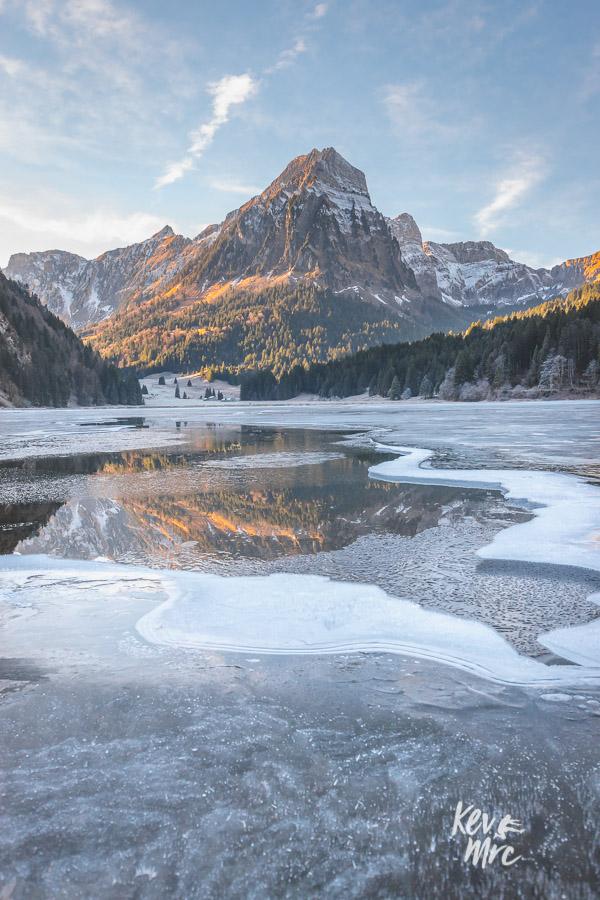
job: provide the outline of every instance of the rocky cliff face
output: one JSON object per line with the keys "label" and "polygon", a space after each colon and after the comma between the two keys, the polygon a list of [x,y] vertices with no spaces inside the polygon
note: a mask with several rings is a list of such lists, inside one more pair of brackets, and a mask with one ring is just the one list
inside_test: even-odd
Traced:
{"label": "rocky cliff face", "polygon": [[442,300],[457,306],[471,306],[478,305],[498,307],[530,305],[567,290],[562,284],[555,284],[549,271],[544,269],[535,270],[525,264],[514,261],[506,253],[487,241],[441,244],[430,242],[424,243],[424,251],[433,263]]}
{"label": "rocky cliff face", "polygon": [[27,286],[31,292],[36,294],[48,308],[66,322],[71,323],[71,307],[78,293],[78,281],[88,262],[85,258],[60,250],[13,254],[4,272],[6,276]]}
{"label": "rocky cliff face", "polygon": [[29,286],[49,308],[78,330],[148,303],[154,310],[167,304],[170,310],[196,302],[214,302],[232,289],[261,291],[273,285],[308,283],[330,290],[341,303],[348,295],[379,309],[383,315],[438,330],[447,326],[451,306],[468,320],[470,307],[485,307],[490,311],[532,305],[600,277],[600,254],[568,261],[551,269],[535,269],[515,261],[488,241],[449,243],[424,242],[415,220],[407,213],[386,220],[372,204],[364,175],[331,147],[295,158],[263,192],[229,214],[222,223],[211,226],[192,240],[176,234],[168,227],[139,244],[105,253],[93,260],[56,250],[43,253],[15,254],[10,260],[5,274]]}
{"label": "rocky cliff face", "polygon": [[438,299],[451,306],[460,307],[482,306],[496,308],[528,306],[566,293],[586,282],[600,279],[600,253],[565,262],[551,269],[536,269],[511,259],[506,252],[496,247],[490,241],[471,241],[443,244],[430,241],[423,242],[420,231],[411,215],[405,213],[388,220],[388,226],[398,242],[402,258],[413,270],[421,293]]}
{"label": "rocky cliff face", "polygon": [[425,296],[430,296],[442,300],[442,294],[438,284],[436,265],[430,254],[425,252],[422,235],[418,226],[413,217],[406,212],[394,218],[387,220],[389,229],[398,243],[402,259],[413,271],[420,292]]}
{"label": "rocky cliff face", "polygon": [[256,278],[307,279],[340,293],[353,292],[368,302],[395,305],[418,295],[414,274],[404,262],[384,218],[371,203],[364,174],[352,166],[331,147],[321,151],[315,150],[292,161],[264,192],[227,216],[209,248],[201,248],[182,273],[182,283],[190,291],[204,290],[210,285]]}
{"label": "rocky cliff face", "polygon": [[600,281],[600,251],[588,256],[568,260],[552,268],[550,273],[553,280],[556,284],[563,285],[562,293],[577,287],[586,282],[595,282]]}
{"label": "rocky cliff face", "polygon": [[169,226],[140,243],[106,252],[92,260],[59,250],[26,254],[13,254],[4,273],[9,277],[27,286],[52,311],[75,329],[81,329],[92,323],[103,320],[132,299],[142,299],[157,291],[175,276],[185,261],[185,251],[193,242],[186,238],[174,234]]}

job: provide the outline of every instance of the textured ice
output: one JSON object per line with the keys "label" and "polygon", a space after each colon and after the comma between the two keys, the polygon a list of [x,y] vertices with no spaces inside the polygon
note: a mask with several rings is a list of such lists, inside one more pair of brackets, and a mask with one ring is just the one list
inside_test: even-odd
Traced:
{"label": "textured ice", "polygon": [[0,598],[10,607],[42,608],[49,600],[58,605],[57,616],[73,604],[97,604],[118,594],[124,605],[137,599],[154,600],[158,605],[139,619],[135,628],[147,642],[177,648],[267,654],[324,654],[386,651],[440,662],[501,683],[548,687],[584,683],[600,683],[600,669],[589,666],[548,666],[520,655],[492,629],[480,623],[423,608],[414,602],[394,597],[374,585],[337,582],[320,576],[285,574],[262,576],[230,577],[184,572],[175,572],[95,562],[80,563],[40,556],[0,558]]}
{"label": "textured ice", "polygon": [[498,533],[492,543],[477,552],[481,558],[528,562],[568,565],[600,571],[600,489],[579,477],[567,474],[521,469],[423,469],[422,464],[434,456],[433,451],[408,447],[386,447],[387,450],[404,454],[396,459],[371,467],[369,473],[372,478],[405,483],[456,486],[465,488],[498,489],[508,499],[527,506],[533,517],[530,521],[513,526]]}
{"label": "textured ice", "polygon": [[[385,447],[405,455],[369,468],[371,478],[414,484],[452,485],[467,488],[499,489],[510,500],[527,505],[533,517],[527,522],[514,525],[497,533],[492,543],[479,549],[478,556],[489,559],[571,566],[600,571],[600,492],[597,487],[574,475],[528,470],[426,469],[421,466],[434,455],[432,451],[407,447]],[[582,626],[557,629],[538,636],[539,643],[556,653],[578,664],[600,668],[600,618]],[[598,602],[600,595],[594,594],[589,599]]]}
{"label": "textured ice", "polygon": [[[583,666],[600,665],[600,618],[582,626],[555,629],[542,635],[539,640],[543,645],[553,652],[571,660]],[[600,594],[593,594],[588,599],[600,604]]]}
{"label": "textured ice", "polygon": [[343,459],[345,454],[333,452],[303,452],[281,451],[276,453],[261,453],[242,456],[230,456],[220,459],[208,459],[202,462],[203,467],[231,469],[286,468],[308,465],[316,465],[336,459]]}
{"label": "textured ice", "polygon": [[[597,465],[600,440],[599,415],[600,401],[525,401],[468,403],[424,401],[397,403],[372,399],[361,401],[307,401],[214,404],[190,403],[184,408],[122,408],[52,410],[48,409],[0,410],[2,439],[0,459],[19,459],[34,456],[49,456],[97,451],[100,445],[104,451],[157,447],[180,441],[183,435],[176,428],[176,422],[185,417],[189,426],[213,423],[321,430],[329,429],[375,431],[375,436],[389,443],[424,447],[459,448],[461,453],[482,452],[488,462],[493,453],[502,465],[505,461],[565,465]],[[118,432],[107,429],[80,428],[79,424],[93,418],[100,423],[125,415],[146,415],[148,429],[128,429]]]}

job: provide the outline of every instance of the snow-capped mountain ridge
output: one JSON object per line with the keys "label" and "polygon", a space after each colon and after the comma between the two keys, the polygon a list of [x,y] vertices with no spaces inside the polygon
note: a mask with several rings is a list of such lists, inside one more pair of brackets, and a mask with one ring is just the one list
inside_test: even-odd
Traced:
{"label": "snow-capped mountain ridge", "polygon": [[435,319],[434,306],[503,308],[532,305],[600,277],[600,254],[568,261],[550,270],[536,269],[512,259],[489,241],[442,243],[424,241],[416,221],[407,212],[387,220],[372,203],[364,173],[345,160],[333,147],[312,151],[291,161],[265,190],[192,239],[176,234],[168,225],[141,243],[108,251],[91,260],[61,250],[13,255],[4,273],[28,285],[48,307],[76,329],[85,328],[131,306],[168,297],[175,303],[207,299],[213,302],[225,291],[239,287],[259,289],[275,281],[310,281],[330,289],[342,299],[351,293],[372,305],[386,307],[392,317],[420,317],[426,307]]}
{"label": "snow-capped mountain ridge", "polygon": [[139,243],[105,252],[94,259],[88,260],[78,255],[58,250],[12,255],[4,272],[7,276],[27,285],[50,310],[77,330],[106,318],[132,298],[142,296],[150,289],[155,289],[168,279],[174,276],[184,261],[185,249],[194,242],[180,235],[176,235],[170,226],[166,226],[149,238]]}
{"label": "snow-capped mountain ridge", "polygon": [[565,262],[550,270],[542,268],[535,269],[524,263],[511,259],[507,252],[497,247],[489,241],[470,241],[447,243],[424,241],[415,220],[406,212],[388,221],[389,229],[397,239],[403,259],[413,270],[421,292],[426,295],[434,296],[449,305],[457,307],[484,306],[488,307],[527,306],[561,295],[589,280],[600,278],[600,262],[593,263],[600,254]]}

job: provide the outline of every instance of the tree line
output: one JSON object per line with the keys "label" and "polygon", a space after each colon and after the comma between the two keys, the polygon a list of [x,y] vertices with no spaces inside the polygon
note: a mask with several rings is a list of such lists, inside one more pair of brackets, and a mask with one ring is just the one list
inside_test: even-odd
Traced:
{"label": "tree line", "polygon": [[397,400],[413,397],[470,400],[547,396],[560,393],[587,394],[600,390],[600,284],[594,283],[574,290],[565,298],[558,298],[529,309],[470,325],[462,334],[436,334],[412,343],[386,344],[361,351],[327,363],[307,366],[296,365],[278,378],[273,371],[264,368],[242,378],[241,400],[288,399],[302,393],[316,394],[322,397],[346,397],[364,393]]}

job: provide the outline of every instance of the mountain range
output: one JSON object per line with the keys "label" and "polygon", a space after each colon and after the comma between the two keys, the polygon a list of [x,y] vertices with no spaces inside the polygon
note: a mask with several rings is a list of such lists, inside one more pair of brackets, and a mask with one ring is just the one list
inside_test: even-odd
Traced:
{"label": "mountain range", "polygon": [[568,261],[549,269],[536,269],[515,261],[488,241],[449,243],[424,242],[417,224],[408,213],[387,219],[372,204],[364,174],[331,147],[295,158],[265,190],[192,239],[177,235],[168,226],[142,243],[106,252],[91,261],[61,250],[12,255],[4,274],[29,286],[51,310],[70,324],[106,356],[149,372],[162,366],[242,369],[268,367],[281,372],[299,363],[318,362],[385,341],[412,340],[438,330],[460,329],[475,320],[533,305],[600,278],[600,253]]}

